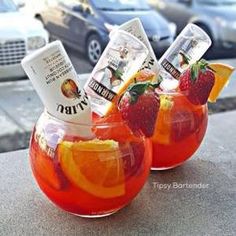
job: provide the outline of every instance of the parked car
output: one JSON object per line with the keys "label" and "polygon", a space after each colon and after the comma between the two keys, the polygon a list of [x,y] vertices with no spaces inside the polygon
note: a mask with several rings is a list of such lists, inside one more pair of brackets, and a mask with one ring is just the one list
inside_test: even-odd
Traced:
{"label": "parked car", "polygon": [[174,33],[170,30],[173,25],[166,21],[161,15],[157,13],[149,7],[145,0],[132,0],[128,1],[118,0],[72,0],[62,1],[57,1],[48,2],[48,9],[35,17],[41,19],[51,36],[61,39],[66,44],[86,53],[88,59],[92,65],[96,64],[101,54],[109,39],[108,34],[112,27],[119,25],[135,17],[139,17],[143,24],[149,39],[156,53],[161,53],[167,49],[173,41]]}
{"label": "parked car", "polygon": [[21,6],[20,9],[21,12],[25,14],[27,14],[34,17],[46,7],[48,2],[53,0],[12,0],[19,6]]}
{"label": "parked car", "polygon": [[230,48],[236,48],[236,0],[148,0],[149,4],[154,7],[165,17],[169,20],[175,22],[177,26],[177,34],[181,31],[187,23],[191,22],[197,24],[207,32],[210,36],[215,46]]}
{"label": "parked car", "polygon": [[21,61],[26,55],[39,48],[45,45],[48,41],[48,33],[44,28],[41,22],[31,17],[26,16],[19,12],[19,7],[11,0],[0,0],[0,79],[5,79],[11,77],[21,77],[26,76],[21,66]]}

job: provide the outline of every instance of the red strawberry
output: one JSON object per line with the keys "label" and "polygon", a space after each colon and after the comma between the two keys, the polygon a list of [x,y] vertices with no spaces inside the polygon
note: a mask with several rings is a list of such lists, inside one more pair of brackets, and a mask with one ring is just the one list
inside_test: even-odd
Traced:
{"label": "red strawberry", "polygon": [[213,86],[214,86],[215,78],[213,71],[208,67],[208,63],[204,60],[200,60],[192,65],[181,75],[179,81],[180,79],[179,89],[182,91],[187,92],[187,97],[191,103],[195,104],[196,105],[203,105],[207,102],[208,98]]}
{"label": "red strawberry", "polygon": [[160,105],[160,101],[159,96],[154,91],[154,87],[155,89],[158,85],[151,84],[149,81],[144,83],[140,82],[131,86],[128,90],[122,97],[119,102],[119,109],[122,115],[122,118],[127,121],[128,125],[134,132],[140,130],[141,130],[146,137],[151,137],[153,134],[158,113]]}

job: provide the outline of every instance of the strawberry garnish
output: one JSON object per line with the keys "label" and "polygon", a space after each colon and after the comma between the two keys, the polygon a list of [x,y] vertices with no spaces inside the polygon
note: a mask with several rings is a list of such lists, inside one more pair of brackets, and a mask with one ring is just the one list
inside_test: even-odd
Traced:
{"label": "strawberry garnish", "polygon": [[202,105],[206,104],[211,91],[215,81],[215,76],[212,70],[208,65],[208,64],[205,60],[201,60],[193,64],[180,76],[179,81],[180,79],[179,89],[184,92],[186,92],[186,95],[190,102],[196,105]]}
{"label": "strawberry garnish", "polygon": [[157,117],[160,105],[160,101],[159,96],[155,93],[154,89],[160,85],[158,84],[152,84],[149,82],[141,83],[143,82],[138,82],[129,87],[129,88],[126,92],[121,98],[119,102],[119,109],[122,115],[122,118],[127,121],[128,126],[135,132],[141,130],[146,137],[151,137],[153,134]]}

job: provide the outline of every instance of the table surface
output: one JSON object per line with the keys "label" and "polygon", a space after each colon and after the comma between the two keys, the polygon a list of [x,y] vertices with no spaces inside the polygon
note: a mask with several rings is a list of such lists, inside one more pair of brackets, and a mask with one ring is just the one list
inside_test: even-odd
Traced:
{"label": "table surface", "polygon": [[[41,193],[32,176],[28,160],[28,150],[0,154],[0,235],[125,235],[236,235],[236,163],[235,159],[236,147],[236,127],[235,122],[236,112],[230,112],[210,116],[207,134],[201,147],[193,158],[180,167],[167,171],[151,172],[149,179],[141,192],[130,205],[111,216],[98,219],[84,219],[69,214],[57,208]],[[185,184],[199,184],[198,188],[191,188]],[[170,189],[161,189],[162,184],[169,184]]]}

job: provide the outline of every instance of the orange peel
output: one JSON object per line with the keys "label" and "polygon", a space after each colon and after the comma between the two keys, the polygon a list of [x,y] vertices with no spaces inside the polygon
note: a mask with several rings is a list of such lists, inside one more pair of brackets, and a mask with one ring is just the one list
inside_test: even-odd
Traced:
{"label": "orange peel", "polygon": [[210,63],[209,66],[214,72],[215,76],[215,82],[213,87],[211,91],[209,96],[208,101],[212,103],[216,102],[216,101],[220,94],[223,89],[229,81],[230,78],[235,68],[226,64],[220,63]]}

